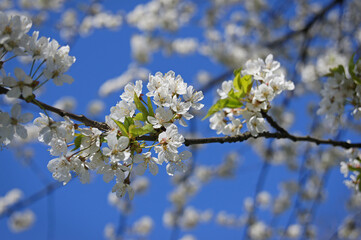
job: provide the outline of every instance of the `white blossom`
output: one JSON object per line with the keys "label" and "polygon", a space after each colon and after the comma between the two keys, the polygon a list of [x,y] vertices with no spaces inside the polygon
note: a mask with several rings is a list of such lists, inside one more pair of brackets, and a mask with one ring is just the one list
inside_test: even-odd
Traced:
{"label": "white blossom", "polygon": [[26,210],[22,212],[16,212],[11,215],[9,219],[9,226],[12,231],[18,233],[16,232],[21,232],[26,230],[32,226],[35,220],[35,214],[30,210]]}

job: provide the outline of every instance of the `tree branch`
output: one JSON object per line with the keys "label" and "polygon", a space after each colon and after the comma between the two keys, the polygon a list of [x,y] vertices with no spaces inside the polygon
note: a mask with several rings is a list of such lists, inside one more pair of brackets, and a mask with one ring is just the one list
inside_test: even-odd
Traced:
{"label": "tree branch", "polygon": [[261,113],[263,118],[265,118],[270,125],[279,132],[284,134],[288,134],[289,136],[289,133],[275,121],[274,122],[273,118],[268,115],[267,112],[262,110]]}
{"label": "tree branch", "polygon": [[[317,145],[321,144],[326,145],[338,146],[346,149],[353,148],[361,148],[361,143],[351,143],[344,141],[337,141],[330,139],[320,139],[309,136],[298,136],[287,133],[289,132],[284,133],[278,132],[275,133],[267,132],[260,133],[256,136],[254,136],[248,131],[240,135],[231,137],[227,136],[223,137],[197,138],[199,139],[188,139],[186,138],[184,143],[186,146],[198,144],[221,143],[221,144],[225,143],[229,143],[242,142],[252,138],[254,139],[261,138],[288,139],[297,142],[311,142]],[[153,135],[144,135],[146,136],[141,136],[136,139],[138,140],[153,141],[157,141],[157,136]]]}
{"label": "tree branch", "polygon": [[[101,130],[106,131],[110,130],[110,128],[106,123],[102,122],[95,121],[88,118],[83,115],[79,115],[68,112],[52,106],[42,102],[38,100],[33,100],[29,103],[39,106],[39,105],[43,108],[47,110],[55,113],[62,117],[66,116],[72,119],[83,123],[87,126],[91,127],[95,127]],[[6,94],[9,90],[3,87],[0,87],[0,94]],[[21,99],[25,101],[24,97],[20,97]]]}

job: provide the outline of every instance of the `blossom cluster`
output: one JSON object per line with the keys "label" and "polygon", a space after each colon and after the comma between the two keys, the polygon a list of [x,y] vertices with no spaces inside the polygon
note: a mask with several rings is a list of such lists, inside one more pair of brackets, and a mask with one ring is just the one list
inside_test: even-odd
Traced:
{"label": "blossom cluster", "polygon": [[153,31],[157,29],[163,29],[173,31],[177,30],[181,26],[189,21],[195,9],[193,8],[195,7],[192,3],[187,1],[173,0],[153,0],[147,3],[139,5],[132,11],[127,15],[127,22],[131,25],[135,26],[141,30],[146,31]]}
{"label": "blossom cluster", "polygon": [[353,64],[353,59],[351,59],[348,67],[346,71],[342,64],[337,67],[332,69],[331,68],[329,73],[327,74],[328,78],[321,91],[322,101],[321,99],[319,110],[318,108],[317,114],[321,115],[325,115],[327,123],[332,129],[336,129],[338,126],[344,122],[344,113],[348,104],[352,106],[352,114],[355,119],[360,119],[361,115],[361,87],[359,77],[359,69],[361,64],[358,60],[357,64]]}
{"label": "blossom cluster", "polygon": [[222,88],[217,90],[220,100],[215,104],[217,112],[210,118],[210,128],[217,131],[217,134],[222,134],[232,136],[239,135],[245,122],[252,135],[256,136],[260,133],[266,131],[266,121],[262,116],[261,111],[267,111],[271,107],[270,102],[284,90],[294,90],[294,84],[290,81],[286,81],[284,76],[280,71],[280,63],[273,60],[273,55],[269,54],[266,59],[248,60],[245,65],[245,68],[240,72],[236,73],[236,78],[232,81],[226,81],[222,83]]}
{"label": "blossom cluster", "polygon": [[349,179],[344,181],[344,182],[346,186],[355,190],[358,191],[360,190],[360,180],[361,174],[360,176],[361,168],[361,153],[356,149],[349,149],[351,150],[347,150],[348,157],[348,161],[347,162],[343,161],[340,163],[340,170],[346,179],[347,178],[349,177]]}
{"label": "blossom cluster", "polygon": [[[60,46],[56,40],[50,40],[49,38],[39,37],[39,32],[35,31],[32,35],[27,35],[32,25],[31,20],[24,16],[14,15],[10,15],[0,12],[0,40],[1,66],[2,76],[0,79],[0,86],[9,98],[22,98],[28,101],[33,101],[34,97],[33,92],[51,79],[58,86],[64,83],[73,83],[73,78],[65,73],[75,61],[75,58],[68,55],[69,51],[69,46]],[[10,115],[2,110],[0,112],[0,143],[7,145],[13,140],[14,136],[18,136],[24,139],[28,136],[27,131],[23,124],[32,120],[32,114],[26,113],[21,115],[21,108],[18,103],[12,107]],[[25,73],[23,69],[17,67],[14,70],[14,77],[4,69],[6,63],[17,57],[27,58],[33,63],[29,74]],[[39,63],[35,71],[36,62]],[[44,80],[40,82],[42,76]],[[8,57],[11,53],[13,55]]]}
{"label": "blossom cluster", "polygon": [[[96,128],[81,128],[65,116],[64,121],[56,122],[51,118],[43,114],[33,122],[40,128],[39,135],[39,140],[50,146],[50,154],[58,157],[49,162],[48,167],[56,180],[66,183],[70,181],[74,172],[82,183],[90,182],[90,175],[89,170],[93,170],[102,175],[105,182],[109,182],[115,178],[116,183],[112,190],[121,198],[127,191],[130,197],[133,198],[134,190],[130,185],[132,175],[143,175],[148,168],[153,175],[158,174],[158,166],[165,162],[167,163],[166,169],[168,174],[172,175],[177,171],[186,171],[185,161],[191,157],[191,153],[187,151],[179,151],[185,140],[179,132],[176,123],[186,127],[186,121],[194,117],[189,111],[193,109],[200,110],[204,105],[198,102],[203,99],[203,94],[194,90],[193,86],[188,86],[180,75],[176,76],[174,72],[170,71],[165,74],[158,73],[149,76],[149,81],[147,85],[148,93],[142,95],[143,83],[140,79],[134,83],[129,83],[125,86],[124,91],[120,96],[121,100],[111,108],[110,113],[106,118],[106,123],[109,127],[109,131],[102,131]],[[152,145],[148,146],[145,141],[137,139],[146,134],[153,136],[156,140]],[[158,157],[152,156],[152,148]],[[71,146],[75,147],[71,150],[67,149]]]}

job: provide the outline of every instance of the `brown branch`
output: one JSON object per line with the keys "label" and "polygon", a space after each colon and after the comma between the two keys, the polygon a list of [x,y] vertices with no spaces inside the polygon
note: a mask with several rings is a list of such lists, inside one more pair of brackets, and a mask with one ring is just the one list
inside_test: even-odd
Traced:
{"label": "brown branch", "polygon": [[[62,117],[66,116],[72,119],[83,123],[87,126],[91,127],[95,127],[101,130],[106,131],[110,130],[110,128],[106,123],[102,122],[95,121],[88,118],[83,115],[79,115],[68,112],[52,106],[42,102],[38,100],[33,100],[29,102],[40,107],[41,107],[47,110],[55,113]],[[9,90],[3,87],[0,87],[0,94],[6,94]],[[25,99],[21,97],[20,98],[25,101]]]}
{"label": "brown branch", "polygon": [[[223,137],[200,138],[196,139],[188,139],[186,138],[184,143],[186,146],[200,144],[219,143],[223,144],[224,143],[229,143],[242,142],[247,140],[251,138],[255,139],[260,138],[286,139],[291,140],[295,142],[310,142],[314,143],[318,145],[327,145],[338,146],[346,149],[353,148],[361,148],[361,143],[351,143],[343,141],[338,141],[330,139],[320,139],[309,136],[296,136],[288,133],[288,132],[284,133],[276,132],[277,133],[266,132],[260,133],[256,136],[252,136],[252,134],[248,131],[238,136],[230,137],[229,136]],[[141,136],[136,139],[138,140],[153,141],[157,141],[157,136],[151,135],[149,136]]]}
{"label": "brown branch", "polygon": [[285,134],[289,134],[284,128],[279,125],[278,124],[277,122],[273,120],[273,118],[268,115],[266,111],[261,111],[262,117],[266,119],[270,125],[274,128],[279,132]]}

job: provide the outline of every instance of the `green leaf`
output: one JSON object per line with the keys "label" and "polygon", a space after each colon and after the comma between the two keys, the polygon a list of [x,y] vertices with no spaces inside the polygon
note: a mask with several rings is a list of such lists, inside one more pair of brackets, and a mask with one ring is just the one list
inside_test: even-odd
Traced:
{"label": "green leaf", "polygon": [[152,125],[153,124],[147,124],[142,127],[138,128],[134,125],[130,126],[129,130],[130,134],[134,137],[138,137],[139,136],[144,135],[153,131],[154,131],[154,129]]}
{"label": "green leaf", "polygon": [[355,64],[354,60],[355,54],[355,52],[350,59],[349,62],[348,66],[348,70],[352,78],[356,84],[360,85],[361,83],[361,78],[358,76],[357,75],[354,71],[355,70],[355,66],[359,64],[360,59],[357,59]]}
{"label": "green leaf", "polygon": [[345,76],[345,71],[343,66],[341,65],[338,66],[329,70],[331,71],[330,72],[334,74],[332,76],[337,73],[342,75]]}
{"label": "green leaf", "polygon": [[124,125],[127,130],[129,130],[129,126],[134,124],[134,122],[132,118],[130,117],[125,117]]}
{"label": "green leaf", "polygon": [[243,99],[241,98],[245,97],[246,94],[242,91],[239,91],[235,92],[232,88],[231,91],[228,93],[228,97],[232,99]]}
{"label": "green leaf", "polygon": [[201,120],[203,120],[211,116],[215,113],[224,108],[237,108],[243,106],[243,104],[238,100],[240,99],[232,98],[228,98],[224,99],[221,99],[216,102],[208,111],[207,115]]}
{"label": "green leaf", "polygon": [[252,87],[253,83],[252,76],[250,75],[246,75],[241,78],[242,91],[243,90],[245,94],[248,94],[250,91]]}
{"label": "green leaf", "polygon": [[139,98],[136,94],[135,92],[134,95],[134,101],[137,108],[140,112],[142,112],[144,117],[146,118],[149,114],[146,108],[143,104]]}
{"label": "green leaf", "polygon": [[233,73],[235,77],[239,74],[241,73],[242,67],[239,68],[234,70]]}
{"label": "green leaf", "polygon": [[227,100],[224,106],[224,108],[238,108],[243,106],[243,104],[244,103],[240,102],[239,98],[229,98],[225,99]]}
{"label": "green leaf", "polygon": [[147,99],[147,103],[149,114],[150,116],[155,117],[154,111],[153,108],[151,99],[148,97]]}
{"label": "green leaf", "polygon": [[137,116],[134,117],[134,120],[142,121],[146,121],[144,119],[143,113],[139,113],[135,115]]}
{"label": "green leaf", "polygon": [[79,148],[80,148],[82,137],[83,139],[83,135],[79,134],[74,140],[74,148],[70,151],[74,151]]}
{"label": "green leaf", "polygon": [[355,52],[351,57],[348,64],[348,68],[350,75],[354,75],[355,62],[354,64],[354,62]]}
{"label": "green leaf", "polygon": [[250,75],[246,75],[242,77],[241,76],[240,74],[237,74],[233,81],[233,84],[236,90],[237,90],[240,92],[240,96],[244,97],[244,96],[248,94],[251,89],[252,85],[253,85],[252,76]]}
{"label": "green leaf", "polygon": [[114,119],[112,119],[117,125],[120,129],[121,132],[123,136],[129,136],[128,131],[124,124],[119,121],[118,121]]}
{"label": "green leaf", "polygon": [[221,99],[219,100],[213,105],[211,107],[208,111],[207,115],[201,120],[203,120],[211,116],[215,113],[224,108],[224,105],[226,101],[226,99]]}

